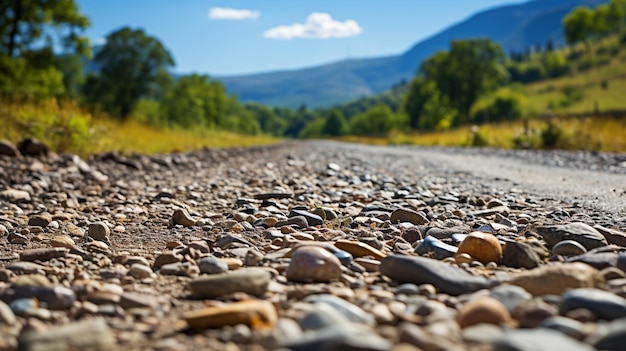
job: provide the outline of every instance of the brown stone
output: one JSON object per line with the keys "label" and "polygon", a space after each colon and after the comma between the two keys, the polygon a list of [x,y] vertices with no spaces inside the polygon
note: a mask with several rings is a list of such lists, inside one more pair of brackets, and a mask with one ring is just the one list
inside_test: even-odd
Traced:
{"label": "brown stone", "polygon": [[336,241],[334,245],[338,248],[345,251],[350,253],[355,257],[371,256],[378,260],[382,260],[386,255],[379,250],[374,248],[367,244],[359,241],[353,241],[341,239]]}
{"label": "brown stone", "polygon": [[239,324],[244,324],[256,328],[271,328],[276,324],[277,318],[277,314],[273,305],[269,301],[251,300],[244,300],[246,301],[237,302],[220,306],[205,308],[187,313],[184,317],[190,328],[195,329],[218,328],[225,326],[231,326]]}
{"label": "brown stone", "polygon": [[511,321],[511,317],[506,307],[499,301],[491,297],[483,296],[470,301],[463,306],[459,311],[456,318],[458,323],[461,328],[465,328],[476,324],[485,323],[499,325],[508,325]]}
{"label": "brown stone", "polygon": [[462,241],[458,248],[456,255],[467,253],[473,258],[485,264],[489,262],[493,262],[500,263],[502,256],[502,248],[500,242],[493,234],[482,232],[472,232]]}
{"label": "brown stone", "polygon": [[341,276],[341,264],[338,258],[324,248],[315,246],[303,246],[293,252],[291,261],[286,271],[287,280],[307,282],[311,281],[316,282],[326,282],[337,279]]}
{"label": "brown stone", "polygon": [[584,263],[577,262],[573,263],[561,263],[542,267],[521,273],[507,283],[522,287],[534,296],[549,295],[560,295],[569,289],[578,288],[582,288],[601,287],[605,284],[605,280],[598,270]]}

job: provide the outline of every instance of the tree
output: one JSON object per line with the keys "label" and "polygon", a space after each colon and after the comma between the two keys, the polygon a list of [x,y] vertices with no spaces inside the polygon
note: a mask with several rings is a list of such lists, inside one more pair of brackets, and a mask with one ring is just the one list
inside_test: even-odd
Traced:
{"label": "tree", "polygon": [[79,13],[77,4],[72,0],[0,0],[0,53],[12,57],[22,56],[27,52],[41,49],[43,43],[46,48],[52,49],[54,41],[53,34],[58,34],[57,40],[63,47],[80,53],[87,54],[89,47],[88,39],[78,34],[89,26],[88,18]]}
{"label": "tree", "polygon": [[[63,83],[67,83],[67,89],[72,78],[64,79],[62,71],[70,68],[55,59],[55,49],[62,48],[65,55],[89,56],[89,44],[88,39],[80,34],[89,24],[88,18],[79,13],[76,3],[72,0],[0,0],[0,94],[7,95],[20,99],[25,98],[43,98],[62,95],[64,91]],[[78,72],[73,68],[73,73]]]}
{"label": "tree", "polygon": [[450,52],[440,52],[425,61],[420,68],[419,75],[428,80],[434,81],[437,89],[445,99],[447,103],[456,113],[455,123],[460,124],[468,121],[470,116],[470,109],[480,96],[496,88],[508,79],[508,73],[504,67],[505,55],[499,45],[487,39],[466,40],[452,41]]}
{"label": "tree", "polygon": [[126,27],[109,34],[106,38],[106,45],[95,55],[94,60],[96,64],[101,66],[101,70],[98,74],[88,77],[85,92],[88,102],[100,104],[104,110],[123,119],[127,118],[138,100],[154,91],[165,69],[174,65],[174,61],[169,52],[158,39],[147,35],[142,29],[134,30]]}
{"label": "tree", "polygon": [[413,129],[432,129],[436,127],[440,119],[444,117],[445,113],[440,113],[447,108],[447,102],[438,89],[435,81],[431,79],[430,80],[418,75],[411,83],[403,104],[403,110],[407,116],[409,127]]}
{"label": "tree", "polygon": [[342,112],[338,109],[334,109],[330,111],[330,112],[324,123],[322,130],[322,135],[334,137],[338,136],[342,136],[348,134],[349,128],[344,116]]}
{"label": "tree", "polygon": [[358,115],[354,116],[350,121],[350,132],[357,135],[379,135],[387,133],[395,126],[395,118],[393,113],[389,107],[385,104],[379,104]]}
{"label": "tree", "polygon": [[171,90],[165,94],[161,107],[164,119],[167,124],[179,126],[185,128],[217,128],[221,125],[224,114],[227,97],[225,89],[221,83],[217,82],[211,82],[206,75],[191,74],[179,78],[175,83]]}
{"label": "tree", "polygon": [[565,36],[568,43],[572,45],[577,43],[584,42],[589,53],[590,50],[589,43],[589,39],[594,30],[594,11],[590,8],[586,6],[580,6],[571,11],[563,20]]}

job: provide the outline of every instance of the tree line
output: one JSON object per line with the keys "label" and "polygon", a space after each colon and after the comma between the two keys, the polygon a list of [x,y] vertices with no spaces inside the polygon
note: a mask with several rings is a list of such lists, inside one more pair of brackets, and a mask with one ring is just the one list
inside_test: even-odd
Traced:
{"label": "tree line", "polygon": [[[173,75],[174,60],[164,43],[140,29],[125,27],[114,31],[105,37],[105,44],[92,50],[89,41],[83,34],[89,26],[89,19],[81,13],[73,0],[3,0],[0,15],[0,98],[22,101],[41,99],[74,99],[95,113],[104,113],[121,120],[132,119],[158,127],[225,130],[248,134],[262,133],[290,137],[332,137],[350,134],[363,135],[383,135],[393,130],[427,130],[444,129],[463,124],[519,118],[523,113],[523,97],[515,94],[496,94],[489,103],[478,106],[477,102],[503,85],[555,77],[569,72],[568,57],[548,43],[540,61],[530,59],[531,55],[512,54],[507,58],[499,45],[487,39],[454,40],[447,51],[439,51],[421,63],[414,78],[408,82],[401,82],[387,92],[324,109],[270,107],[254,103],[241,103],[235,95],[229,95],[222,83],[202,74]],[[563,27],[567,42],[572,45],[582,43],[589,57],[591,41],[624,29],[626,14],[626,0],[613,0],[596,8],[578,7],[564,18]]]}

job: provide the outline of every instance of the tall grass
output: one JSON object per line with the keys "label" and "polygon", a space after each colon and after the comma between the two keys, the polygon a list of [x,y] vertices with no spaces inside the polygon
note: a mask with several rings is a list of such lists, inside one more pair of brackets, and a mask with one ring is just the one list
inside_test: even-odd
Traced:
{"label": "tall grass", "polygon": [[[556,148],[572,150],[587,150],[611,152],[626,152],[626,139],[623,134],[626,129],[626,118],[596,117],[585,118],[555,118],[548,120],[541,118],[535,118],[525,121],[516,121],[486,124],[479,127],[473,126],[465,126],[445,131],[421,133],[393,132],[387,138],[349,137],[341,138],[345,141],[375,144],[404,144],[428,146],[489,146],[503,148]],[[545,132],[553,127],[551,131],[555,140],[547,140],[551,134]],[[476,145],[478,139],[482,144]]]}
{"label": "tall grass", "polygon": [[185,151],[207,147],[227,147],[256,145],[276,142],[277,139],[265,136],[246,136],[228,132],[208,130],[156,129],[135,121],[122,122],[106,116],[93,116],[73,101],[48,100],[26,103],[0,101],[0,139],[5,139],[15,143],[26,137],[34,137],[44,141],[53,151],[74,153],[82,156],[109,151],[118,151],[124,153],[163,153],[177,151]]}

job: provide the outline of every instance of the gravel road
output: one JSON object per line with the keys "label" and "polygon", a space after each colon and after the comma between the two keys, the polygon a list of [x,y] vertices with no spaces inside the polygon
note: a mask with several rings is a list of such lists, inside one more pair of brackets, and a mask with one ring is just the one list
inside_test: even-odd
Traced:
{"label": "gravel road", "polygon": [[[165,155],[128,155],[109,153],[83,159],[74,155],[46,153],[44,147],[23,150],[24,156],[0,156],[0,350],[252,350],[454,350],[622,350],[626,332],[626,155],[582,152],[505,150],[363,145],[326,141],[296,141],[253,148],[211,149]],[[15,146],[0,141],[0,154],[19,155]]]}

